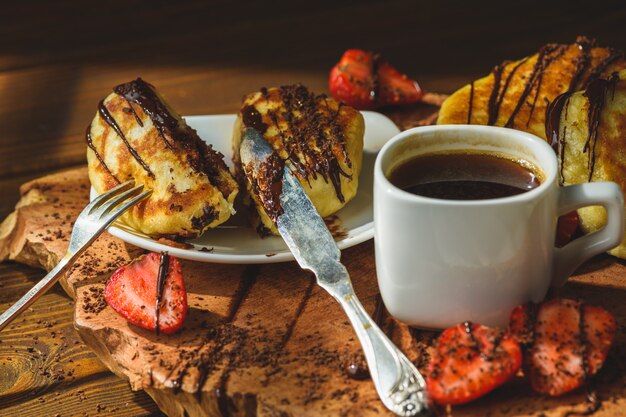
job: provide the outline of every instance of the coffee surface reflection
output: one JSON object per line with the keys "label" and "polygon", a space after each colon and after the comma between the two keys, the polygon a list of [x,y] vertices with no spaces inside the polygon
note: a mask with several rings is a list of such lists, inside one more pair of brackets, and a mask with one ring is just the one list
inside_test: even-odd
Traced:
{"label": "coffee surface reflection", "polygon": [[511,156],[499,153],[460,151],[449,153],[435,153],[417,156],[402,163],[390,171],[388,178],[392,184],[410,193],[426,197],[451,200],[480,200],[507,197],[523,193],[540,186],[542,174],[530,162],[516,159]]}

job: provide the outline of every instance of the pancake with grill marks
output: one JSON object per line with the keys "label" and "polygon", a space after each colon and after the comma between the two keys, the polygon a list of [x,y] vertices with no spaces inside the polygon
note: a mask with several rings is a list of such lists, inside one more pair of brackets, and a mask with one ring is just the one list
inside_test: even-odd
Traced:
{"label": "pancake with grill marks", "polygon": [[[559,162],[561,184],[568,185],[599,181],[612,181],[618,183],[622,190],[626,195],[626,69],[614,74],[607,80],[598,79],[592,82],[582,91],[564,94],[556,99],[550,107],[548,114],[547,135],[553,139],[552,145],[557,151]],[[606,211],[598,205],[579,209],[580,223],[583,230],[587,233],[598,230],[606,224]],[[626,237],[619,246],[608,253],[626,260]]]}
{"label": "pancake with grill marks", "polygon": [[262,89],[245,97],[235,125],[233,138],[234,158],[238,179],[247,189],[246,204],[255,206],[257,215],[253,215],[253,223],[261,234],[278,233],[274,224],[264,209],[260,199],[271,194],[262,191],[272,189],[272,184],[261,184],[253,187],[242,172],[239,156],[239,149],[244,129],[249,126],[259,131],[274,150],[277,156],[273,174],[268,176],[267,181],[282,180],[282,169],[286,166],[295,174],[321,216],[328,216],[339,210],[356,195],[362,160],[364,121],[360,112],[323,95],[315,95],[302,85],[291,85],[277,88]]}
{"label": "pancake with grill marks", "polygon": [[190,128],[180,116],[170,108],[154,87],[140,79],[114,87],[114,92],[99,103],[98,112],[86,132],[88,148],[87,155],[90,181],[97,192],[102,193],[127,180],[134,179],[136,184],[142,184],[153,191],[150,197],[127,212],[122,218],[130,227],[151,236],[168,236],[193,237],[226,221],[234,211],[232,204],[238,192],[238,186],[223,160],[223,155],[201,140],[194,129]]}
{"label": "pancake with grill marks", "polygon": [[489,75],[461,88],[444,101],[439,113],[437,124],[474,124],[504,126],[529,132],[545,139],[545,115],[548,104],[561,94],[582,89],[595,79],[608,77],[612,73],[626,67],[626,61],[621,51],[596,46],[594,41],[580,36],[574,44],[546,44],[535,54],[517,61],[507,62],[497,65]]}

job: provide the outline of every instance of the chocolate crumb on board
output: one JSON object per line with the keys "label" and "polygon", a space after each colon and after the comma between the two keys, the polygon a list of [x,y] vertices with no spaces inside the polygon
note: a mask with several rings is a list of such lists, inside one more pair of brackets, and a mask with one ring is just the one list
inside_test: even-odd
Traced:
{"label": "chocolate crumb on board", "polygon": [[97,314],[101,312],[107,305],[106,301],[103,295],[104,287],[97,287],[93,286],[95,287],[90,287],[86,290],[83,291],[84,301],[83,308],[84,312]]}

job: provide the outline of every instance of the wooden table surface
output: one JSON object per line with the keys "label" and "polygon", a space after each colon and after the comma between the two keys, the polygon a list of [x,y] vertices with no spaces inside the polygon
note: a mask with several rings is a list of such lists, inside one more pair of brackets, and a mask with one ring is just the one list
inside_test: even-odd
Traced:
{"label": "wooden table surface", "polygon": [[[0,16],[0,219],[10,213],[18,198],[18,186],[27,180],[73,166],[85,164],[84,129],[95,114],[97,103],[117,84],[140,76],[156,85],[178,112],[188,115],[236,112],[243,95],[260,87],[301,82],[315,91],[327,91],[327,72],[346,48],[355,47],[378,51],[400,69],[416,78],[427,90],[446,93],[483,74],[501,61],[528,55],[547,42],[572,42],[579,33],[597,38],[600,44],[626,49],[626,5],[622,2],[528,2],[511,6],[504,2],[479,7],[473,2],[362,1],[358,2],[323,1],[270,7],[268,2],[189,1],[183,2],[125,0],[101,2],[88,7],[86,2],[71,0],[3,3]],[[111,374],[82,343],[72,327],[73,302],[56,286],[0,335],[0,416],[80,416],[84,415],[149,416],[162,415],[147,394],[131,392],[126,382]],[[0,309],[6,309],[44,275],[41,271],[11,263],[0,264]]]}

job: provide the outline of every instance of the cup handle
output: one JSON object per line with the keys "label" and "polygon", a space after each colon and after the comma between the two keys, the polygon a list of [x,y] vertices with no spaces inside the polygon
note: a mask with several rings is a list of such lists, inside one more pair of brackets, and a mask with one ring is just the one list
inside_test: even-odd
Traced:
{"label": "cup handle", "polygon": [[600,230],[575,240],[561,248],[554,248],[555,252],[552,283],[552,287],[561,287],[578,266],[593,256],[611,249],[618,245],[622,240],[624,233],[624,198],[620,188],[615,182],[595,182],[575,185],[560,188],[557,212],[559,216],[572,211],[578,208],[593,205],[601,205],[607,210],[607,224]]}

